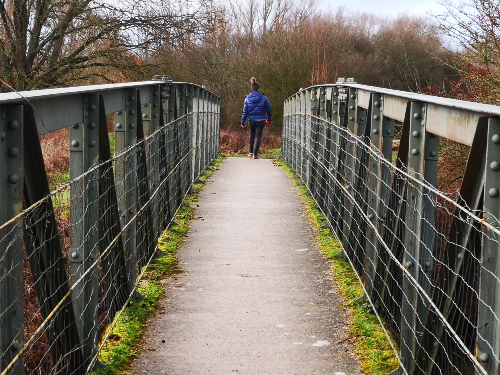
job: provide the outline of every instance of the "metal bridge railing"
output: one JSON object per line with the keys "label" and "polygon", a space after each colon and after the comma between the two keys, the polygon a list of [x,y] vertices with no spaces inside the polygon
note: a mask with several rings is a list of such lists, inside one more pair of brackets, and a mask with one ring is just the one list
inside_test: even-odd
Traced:
{"label": "metal bridge railing", "polygon": [[[314,86],[300,91],[285,102],[282,153],[283,158],[301,177],[342,243],[344,251],[364,286],[367,298],[397,344],[396,351],[400,364],[397,374],[498,374],[500,366],[500,162],[500,107],[427,96],[359,85],[353,82],[340,81],[335,85]],[[451,141],[471,146],[465,173],[459,194],[451,195],[436,189],[440,136]],[[397,127],[401,129],[397,154],[393,150]]]}
{"label": "metal bridge railing", "polygon": [[[99,345],[107,326],[131,298],[137,298],[136,283],[142,271],[154,256],[159,235],[171,222],[193,182],[218,154],[219,142],[220,99],[205,89],[193,84],[160,80],[127,84],[108,85],[4,94],[0,95],[0,250],[0,374],[84,374],[96,364]],[[71,181],[50,193],[41,149],[39,134],[69,127],[70,169]],[[108,114],[114,114],[113,122],[115,153],[111,153],[107,119]]]}

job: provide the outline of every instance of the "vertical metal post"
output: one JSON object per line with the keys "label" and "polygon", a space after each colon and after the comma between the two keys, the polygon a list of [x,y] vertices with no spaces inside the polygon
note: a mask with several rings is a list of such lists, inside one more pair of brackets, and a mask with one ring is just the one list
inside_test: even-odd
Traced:
{"label": "vertical metal post", "polygon": [[[353,194],[355,161],[355,143],[348,135],[345,144],[345,156],[344,173],[345,187],[348,193],[344,195],[343,204],[342,208],[343,212],[342,218],[343,220],[341,239],[345,249],[351,258],[348,241],[350,224],[354,198]],[[357,135],[357,97],[355,88],[349,87],[346,101],[347,111],[345,121],[350,134]]]}
{"label": "vertical metal post", "polygon": [[200,174],[200,157],[198,145],[199,132],[200,122],[199,112],[200,100],[200,94],[201,88],[195,85],[193,93],[193,105],[192,109],[193,121],[192,142],[193,154],[193,182]]}
{"label": "vertical metal post", "polygon": [[[128,224],[128,228],[123,233],[129,290],[135,290],[137,271],[137,251],[136,240],[137,226],[134,218],[136,213],[137,191],[137,153],[135,148],[127,152],[125,159],[123,155],[116,160],[116,178],[119,210],[121,217],[122,227]],[[124,108],[125,109],[115,114],[115,133],[116,153],[121,152],[137,143],[137,107],[138,89],[127,89],[125,99]]]}
{"label": "vertical metal post", "polygon": [[[500,285],[499,281],[500,273],[500,247],[497,234],[489,230],[485,230],[482,237],[482,252],[480,262],[480,274],[478,304],[478,312],[477,333],[476,356],[488,374],[498,374],[500,370],[499,360],[500,356],[500,325],[498,315],[500,308]],[[500,152],[500,119],[491,117],[488,121],[488,134],[486,152],[486,160],[484,192],[484,209],[486,222],[499,229],[500,207],[500,162],[499,158]]]}
{"label": "vertical metal post", "polygon": [[[328,185],[328,167],[329,169],[327,150],[327,145],[329,145],[329,141],[327,139],[327,130],[328,126],[325,121],[321,121],[319,129],[319,149],[318,153],[319,165],[321,169],[320,173],[318,175],[319,180],[318,183],[320,207],[325,213],[328,206],[328,197],[327,193]],[[325,120],[327,119],[327,102],[326,98],[327,90],[324,86],[319,88],[319,117]]]}
{"label": "vertical metal post", "polygon": [[302,177],[302,152],[303,150],[302,145],[303,139],[302,141],[303,121],[304,116],[301,111],[302,91],[296,94],[294,101],[294,144],[295,150],[293,160],[294,169],[298,175]]}
{"label": "vertical metal post", "polygon": [[216,150],[216,155],[219,155],[220,145],[220,133],[221,113],[221,100],[219,96],[217,99],[217,114],[216,131],[215,138]]}
{"label": "vertical metal post", "polygon": [[70,259],[71,283],[74,284],[84,276],[84,281],[80,282],[73,291],[73,300],[78,329],[82,340],[82,352],[86,368],[97,353],[98,336],[99,274],[99,267],[95,265],[87,276],[82,275],[89,270],[98,258],[99,248],[98,250],[99,232],[98,226],[99,218],[99,169],[95,168],[89,172],[91,168],[97,166],[99,159],[99,94],[85,94],[83,98],[84,116],[84,123],[73,125],[70,129],[70,146],[71,156],[70,175],[72,181],[85,173],[73,186],[71,190],[71,254]]}
{"label": "vertical metal post", "polygon": [[[420,256],[420,235],[422,227],[423,191],[420,185],[409,182],[408,186],[406,202],[405,230],[403,264],[414,280],[419,280],[421,271],[419,266]],[[418,291],[412,280],[403,273],[403,295],[401,309],[402,314],[401,323],[401,338],[400,345],[402,362],[408,373],[412,373],[415,365],[417,345],[417,319]],[[424,174],[425,138],[425,104],[418,102],[412,102],[410,110],[409,149],[408,160],[409,174],[418,180],[422,180]]]}
{"label": "vertical metal post", "polygon": [[[23,290],[23,219],[18,219],[0,230],[0,366],[0,370],[4,370],[24,345]],[[0,106],[0,158],[2,167],[0,169],[0,223],[5,223],[19,214],[22,210],[24,179],[23,148],[24,107],[20,106]],[[21,357],[8,374],[19,375],[23,374],[23,361]]]}
{"label": "vertical metal post", "polygon": [[[376,227],[374,228],[370,225],[367,226],[366,235],[367,240],[364,270],[364,281],[367,294],[371,296],[373,292],[373,288],[378,259],[375,233],[378,221],[380,184],[382,167],[377,157],[370,157],[369,162],[369,171],[367,179],[368,194],[367,195],[367,219]],[[370,143],[375,149],[382,150],[383,137],[383,133],[382,129],[383,119],[381,101],[381,94],[375,93],[371,93],[370,106],[371,110],[370,115]]]}
{"label": "vertical metal post", "polygon": [[312,150],[312,117],[312,89],[306,89],[304,97],[303,105],[302,110],[305,115],[304,118],[304,158],[303,160],[304,164],[303,168],[304,172],[304,181],[307,187],[311,188]]}
{"label": "vertical metal post", "polygon": [[[143,113],[143,125],[146,138],[147,137],[157,132],[160,126],[161,106],[160,85],[155,85],[151,87],[151,101],[149,104],[145,104],[149,112]],[[148,158],[150,175],[150,188],[153,195],[159,187],[160,179],[160,172],[159,168],[160,162],[160,149],[161,145],[160,134],[156,134],[153,138],[150,138],[149,147],[149,153],[150,157]],[[163,214],[161,211],[160,202],[161,198],[160,194],[156,194],[153,200],[153,229],[155,238],[160,237],[160,224],[163,220]],[[149,119],[149,126],[145,120]]]}

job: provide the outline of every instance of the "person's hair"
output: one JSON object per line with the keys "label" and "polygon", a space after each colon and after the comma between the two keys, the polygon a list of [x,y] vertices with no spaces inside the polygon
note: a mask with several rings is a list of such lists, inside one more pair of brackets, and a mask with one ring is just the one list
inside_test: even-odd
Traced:
{"label": "person's hair", "polygon": [[256,81],[255,77],[251,77],[251,91],[258,91],[260,87],[260,86]]}

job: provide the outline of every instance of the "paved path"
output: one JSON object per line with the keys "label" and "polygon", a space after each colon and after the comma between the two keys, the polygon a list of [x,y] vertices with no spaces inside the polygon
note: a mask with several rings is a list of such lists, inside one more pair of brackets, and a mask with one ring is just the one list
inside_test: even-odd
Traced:
{"label": "paved path", "polygon": [[134,363],[130,374],[249,374],[253,375],[310,374],[361,374],[346,332],[345,314],[337,299],[330,269],[326,261],[315,247],[313,230],[304,212],[294,184],[271,160],[259,159],[228,158],[203,188],[188,237],[178,253],[180,268],[185,272],[165,284],[167,295],[161,312],[150,325],[143,352]]}

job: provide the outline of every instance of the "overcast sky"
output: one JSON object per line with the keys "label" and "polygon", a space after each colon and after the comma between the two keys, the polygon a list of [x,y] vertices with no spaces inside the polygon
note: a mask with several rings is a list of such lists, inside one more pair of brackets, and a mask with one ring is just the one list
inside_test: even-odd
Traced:
{"label": "overcast sky", "polygon": [[316,0],[317,8],[323,11],[335,10],[340,7],[343,7],[348,10],[363,12],[373,14],[379,16],[397,16],[402,14],[417,15],[421,15],[441,13],[444,8],[435,1],[437,0],[347,0]]}

